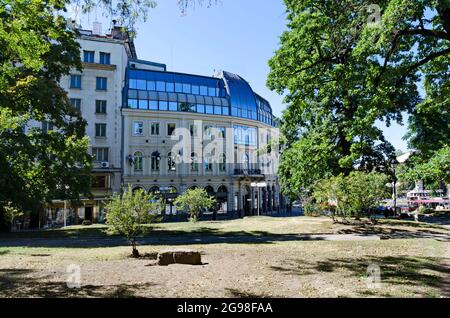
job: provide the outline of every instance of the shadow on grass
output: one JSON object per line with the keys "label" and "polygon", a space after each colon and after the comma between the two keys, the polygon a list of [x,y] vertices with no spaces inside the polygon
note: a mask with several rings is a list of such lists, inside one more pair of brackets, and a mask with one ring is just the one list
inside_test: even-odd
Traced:
{"label": "shadow on grass", "polygon": [[[155,229],[148,234],[138,239],[140,245],[169,245],[167,246],[186,245],[221,244],[225,243],[230,244],[271,244],[277,242],[323,240],[323,238],[316,235],[325,235],[331,233],[285,234],[278,234],[262,231],[245,231],[225,232],[217,229],[205,228],[207,227],[194,230],[180,231]],[[47,238],[31,239],[27,237],[17,238],[0,239],[0,246],[7,247],[19,247],[23,246],[32,247],[57,247],[78,248],[85,247],[89,248],[127,246],[128,242],[124,239],[117,236],[108,236],[104,234],[88,236],[86,235],[71,237]]]}
{"label": "shadow on grass", "polygon": [[35,271],[26,269],[0,269],[0,297],[10,297],[14,298],[21,297],[63,298],[69,297],[74,298],[80,297],[105,298],[138,298],[137,292],[147,290],[157,285],[150,283],[129,285],[125,284],[106,286],[83,285],[78,289],[70,289],[65,282],[53,282],[35,278],[28,276]]}
{"label": "shadow on grass", "polygon": [[[370,265],[376,265],[380,267],[381,271],[381,283],[385,284],[410,287],[421,286],[434,289],[446,297],[450,297],[450,285],[447,279],[450,275],[450,268],[444,265],[446,260],[443,258],[419,257],[415,258],[411,257],[394,257],[390,256],[382,257],[370,256],[356,259],[340,258],[328,259],[324,261],[312,262],[306,262],[302,260],[289,260],[282,266],[271,266],[272,270],[284,273],[290,275],[308,275],[326,273],[330,273],[335,271],[344,269],[348,271],[350,276],[355,277],[367,277],[367,270]],[[363,290],[358,293],[367,296],[368,290]],[[416,295],[427,297],[428,293],[423,295]]]}

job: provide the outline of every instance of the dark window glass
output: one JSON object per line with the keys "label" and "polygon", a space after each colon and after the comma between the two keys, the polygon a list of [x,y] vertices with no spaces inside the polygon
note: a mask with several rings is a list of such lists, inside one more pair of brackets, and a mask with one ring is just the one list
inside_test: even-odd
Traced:
{"label": "dark window glass", "polygon": [[152,81],[147,81],[147,90],[154,91],[156,90],[156,82]]}
{"label": "dark window glass", "polygon": [[168,102],[166,101],[159,101],[159,110],[166,111],[168,110]]}
{"label": "dark window glass", "polygon": [[192,88],[192,94],[197,95],[201,94],[200,93],[200,87],[196,85],[193,85]]}
{"label": "dark window glass", "polygon": [[87,63],[94,63],[95,56],[95,52],[93,51],[84,51],[84,62]]}
{"label": "dark window glass", "polygon": [[176,128],[176,124],[167,124],[167,135],[170,136],[174,135],[175,133]]}
{"label": "dark window glass", "polygon": [[97,77],[96,80],[96,90],[107,90],[107,78],[103,77]]}
{"label": "dark window glass", "polygon": [[178,109],[178,103],[176,102],[169,102],[169,110],[172,111],[177,111]]}
{"label": "dark window glass", "polygon": [[74,107],[77,111],[81,111],[81,99],[76,99],[72,98],[71,100],[70,98],[70,102],[73,108]]}
{"label": "dark window glass", "polygon": [[151,100],[150,102],[149,100],[149,109],[152,110],[158,110],[158,101]]}
{"label": "dark window glass", "polygon": [[183,85],[180,83],[175,83],[175,92],[180,93],[184,92],[183,91]]}
{"label": "dark window glass", "polygon": [[100,52],[100,64],[105,64],[109,65],[110,63],[110,59],[111,55],[110,53]]}
{"label": "dark window glass", "polygon": [[166,91],[169,92],[173,92],[175,91],[175,87],[174,83],[168,82],[166,82]]}
{"label": "dark window glass", "polygon": [[70,88],[81,89],[81,75],[71,75],[70,78]]}
{"label": "dark window glass", "polygon": [[128,107],[133,109],[137,109],[138,107],[138,100],[134,99],[129,99],[128,102]]}
{"label": "dark window glass", "polygon": [[95,136],[98,137],[106,137],[106,124],[97,124],[99,123],[95,124]]}
{"label": "dark window glass", "polygon": [[47,121],[43,121],[45,122],[42,122],[42,130],[45,134],[46,133],[53,130],[54,126],[53,127],[53,123]]}
{"label": "dark window glass", "polygon": [[148,100],[139,100],[139,109],[142,109],[147,110],[148,108]]}
{"label": "dark window glass", "polygon": [[206,113],[209,114],[213,114],[214,112],[214,107],[210,105],[207,105],[206,108]]}
{"label": "dark window glass", "polygon": [[92,188],[97,189],[106,189],[107,185],[107,177],[105,176],[95,176],[92,178],[92,182],[91,184]]}
{"label": "dark window glass", "polygon": [[154,135],[158,135],[160,134],[159,130],[160,132],[160,124],[158,123],[152,123],[151,126],[151,135],[156,136]]}
{"label": "dark window glass", "polygon": [[159,91],[164,91],[162,92],[166,91],[166,85],[165,85],[166,83],[161,81],[157,81],[156,84],[156,90]]}
{"label": "dark window glass", "polygon": [[106,114],[107,102],[106,100],[96,100],[96,113],[99,114]]}
{"label": "dark window glass", "polygon": [[92,159],[96,162],[107,162],[109,158],[109,148],[92,148],[92,154],[94,158]]}

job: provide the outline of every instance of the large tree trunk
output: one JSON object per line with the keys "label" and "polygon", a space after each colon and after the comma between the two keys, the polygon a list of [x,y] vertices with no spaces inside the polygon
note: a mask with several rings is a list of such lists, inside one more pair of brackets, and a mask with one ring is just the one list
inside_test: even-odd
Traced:
{"label": "large tree trunk", "polygon": [[139,258],[140,256],[139,251],[137,249],[136,244],[136,240],[134,239],[131,240],[132,250],[132,257],[135,258]]}

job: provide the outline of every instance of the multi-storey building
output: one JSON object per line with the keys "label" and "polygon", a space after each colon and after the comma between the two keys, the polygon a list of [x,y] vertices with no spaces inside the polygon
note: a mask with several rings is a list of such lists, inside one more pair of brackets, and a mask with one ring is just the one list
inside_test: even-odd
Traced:
{"label": "multi-storey building", "polygon": [[[253,91],[248,83],[238,75],[226,72],[220,72],[211,77],[168,72],[164,64],[138,60],[132,40],[118,27],[114,27],[109,35],[101,35],[81,30],[80,42],[83,65],[83,72],[74,72],[62,79],[61,85],[67,92],[73,106],[79,109],[88,124],[86,134],[90,137],[94,162],[92,193],[94,198],[83,198],[83,206],[72,209],[81,220],[102,221],[104,217],[103,206],[111,195],[130,185],[165,197],[168,204],[168,213],[176,213],[171,203],[175,197],[189,188],[198,187],[205,188],[209,194],[215,196],[218,202],[217,210],[221,213],[237,212],[241,215],[278,210],[283,202],[279,189],[276,175],[277,151],[261,152],[277,133],[274,128],[272,110],[268,102]],[[61,218],[61,202],[49,210],[52,219]]]}

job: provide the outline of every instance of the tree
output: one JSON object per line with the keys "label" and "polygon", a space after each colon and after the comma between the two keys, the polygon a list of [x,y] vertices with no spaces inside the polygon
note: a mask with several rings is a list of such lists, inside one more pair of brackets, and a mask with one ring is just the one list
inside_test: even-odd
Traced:
{"label": "tree", "polygon": [[[407,0],[353,1],[285,0],[288,14],[288,30],[282,35],[280,47],[270,62],[271,71],[268,81],[269,87],[280,93],[286,92],[286,102],[290,105],[283,115],[283,130],[289,141],[288,148],[298,140],[321,127],[336,133],[331,141],[340,164],[336,170],[328,170],[334,175],[341,173],[348,174],[356,165],[360,168],[369,163],[367,170],[374,168],[387,171],[390,167],[381,167],[390,162],[393,148],[384,138],[381,131],[374,125],[377,120],[385,121],[388,126],[393,120],[402,123],[402,112],[408,111],[411,115],[411,142],[431,140],[435,149],[444,141],[448,140],[449,81],[450,33],[450,0],[424,0],[412,2]],[[417,83],[423,76],[426,99],[422,102],[417,90]],[[437,135],[431,134],[437,126]],[[440,119],[433,121],[433,116]]]}
{"label": "tree", "polygon": [[[24,210],[34,210],[44,201],[49,201],[55,198],[78,201],[80,194],[89,195],[91,158],[87,151],[89,144],[85,134],[85,122],[69,102],[66,93],[58,86],[61,76],[69,73],[72,68],[81,69],[79,46],[75,39],[76,34],[68,27],[64,18],[60,14],[68,2],[63,0],[44,1],[6,0],[0,3],[0,64],[1,68],[0,79],[0,201],[9,202]],[[55,132],[32,128],[28,125],[33,121],[47,123],[55,128]]]}
{"label": "tree", "polygon": [[132,247],[132,257],[138,258],[140,255],[137,249],[137,237],[151,230],[150,224],[154,223],[160,220],[158,216],[161,210],[161,206],[155,197],[146,194],[144,190],[140,189],[133,192],[133,191],[130,185],[127,190],[121,195],[114,195],[112,199],[105,208],[106,210],[106,223],[109,227],[109,232],[113,234],[117,234],[125,237],[130,243]]}
{"label": "tree", "polygon": [[209,196],[205,189],[198,188],[192,189],[187,190],[184,194],[178,197],[175,201],[175,205],[179,207],[183,210],[188,211],[190,215],[190,220],[193,222],[197,222],[200,214],[203,210],[211,208],[215,205],[216,201],[214,198]]}
{"label": "tree", "polygon": [[316,199],[317,203],[326,207],[330,205],[335,205],[336,214],[345,218],[352,216],[358,218],[368,213],[370,209],[375,207],[384,199],[389,195],[387,188],[388,179],[386,175],[375,172],[368,173],[359,171],[354,171],[347,176],[341,175],[322,180],[316,183],[314,187],[313,197]]}

